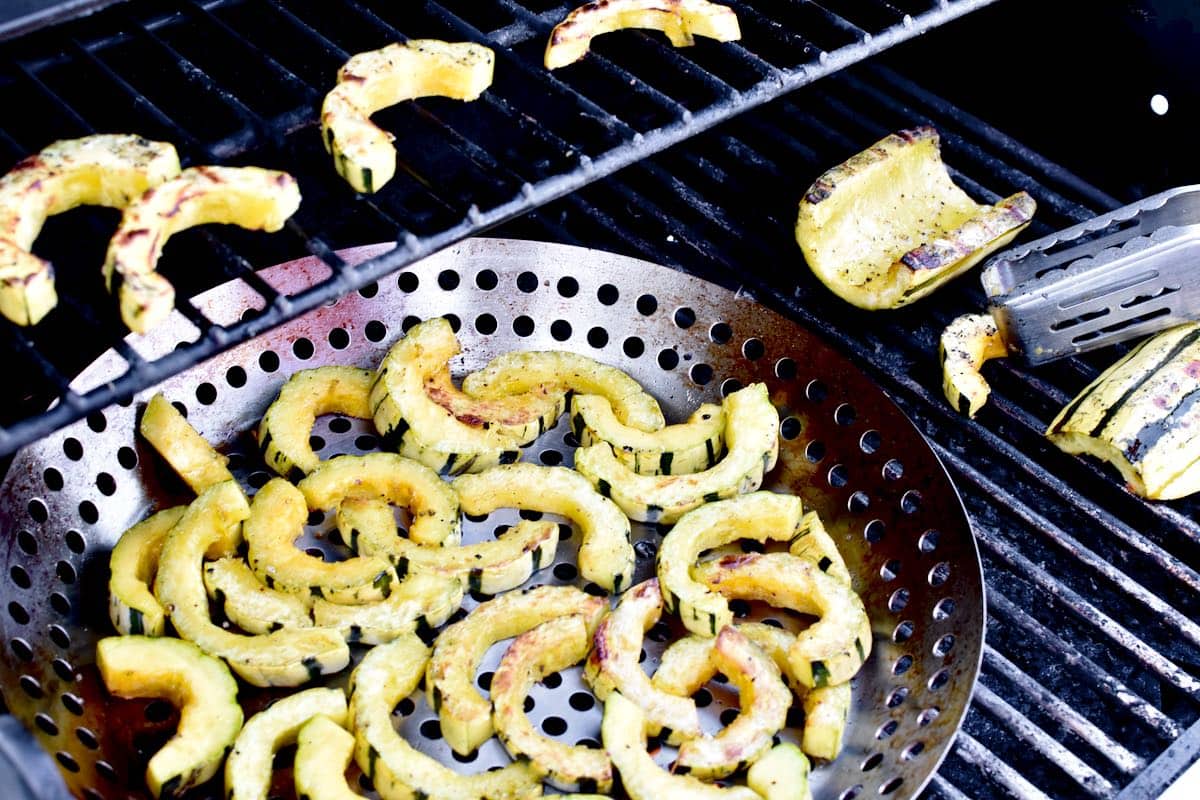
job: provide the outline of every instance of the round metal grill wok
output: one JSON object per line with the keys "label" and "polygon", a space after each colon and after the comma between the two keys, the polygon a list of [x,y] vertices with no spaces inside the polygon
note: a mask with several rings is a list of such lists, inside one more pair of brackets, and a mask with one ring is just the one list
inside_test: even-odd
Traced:
{"label": "round metal grill wok", "polygon": [[[782,455],[766,486],[797,493],[820,513],[844,554],[869,612],[876,640],[869,660],[854,682],[853,702],[843,755],[812,774],[815,798],[913,797],[933,774],[961,723],[979,670],[985,607],[979,559],[963,508],[947,475],[917,431],[876,386],[844,359],[795,323],[709,283],[635,259],[559,245],[477,238],[435,255],[407,270],[177,375],[159,387],[207,438],[231,454],[231,466],[243,484],[256,489],[268,480],[250,432],[284,379],[298,369],[337,362],[374,367],[391,343],[418,320],[445,314],[457,328],[465,352],[453,368],[459,376],[512,349],[571,349],[628,371],[660,400],[670,421],[681,421],[695,406],[754,381],[767,381],[781,418]],[[93,667],[95,640],[112,632],[106,602],[107,556],[119,533],[152,510],[191,499],[185,488],[135,433],[141,397],[69,427],[17,454],[0,494],[6,565],[0,580],[1,686],[5,701],[56,757],[73,792],[91,797],[124,797],[144,792],[144,762],[171,733],[177,716],[164,702],[108,699]],[[600,712],[573,668],[535,688],[530,716],[542,730],[568,742],[598,741]],[[495,738],[468,760],[452,756],[431,713],[416,695],[396,710],[397,725],[418,747],[461,771],[475,772],[508,760]],[[327,416],[317,421],[313,443],[322,457],[377,448],[369,423]],[[216,321],[231,321],[262,300],[236,281],[207,292],[197,302]],[[570,465],[574,442],[562,420],[524,453],[525,460]],[[290,293],[323,276],[325,266],[306,258],[261,273],[277,288]],[[156,357],[196,333],[179,314],[134,346]],[[554,565],[536,574],[530,583],[580,583],[574,564],[578,535],[564,540]],[[697,695],[711,732],[738,700],[723,684],[711,683]],[[649,575],[663,530],[635,524],[640,580]],[[328,553],[342,552],[328,520],[312,519],[304,545]],[[517,516],[503,510],[481,522],[468,520],[464,541],[487,537]],[[84,389],[117,374],[119,359],[102,357],[76,381]],[[660,624],[647,636],[647,670],[676,631]],[[243,688],[248,715],[282,693]],[[795,626],[791,615],[755,606],[737,610]],[[353,264],[387,249],[376,245],[342,253]],[[504,648],[490,651],[479,682],[484,687]]]}

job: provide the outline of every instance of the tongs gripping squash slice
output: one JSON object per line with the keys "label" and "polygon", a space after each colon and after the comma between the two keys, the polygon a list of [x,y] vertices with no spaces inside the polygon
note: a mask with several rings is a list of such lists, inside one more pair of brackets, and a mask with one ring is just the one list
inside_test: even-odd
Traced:
{"label": "tongs gripping squash slice", "polygon": [[321,112],[321,131],[326,150],[333,156],[336,169],[356,191],[372,194],[393,178],[396,167],[396,152],[392,142],[394,137],[370,121],[372,113],[404,101],[427,96],[440,96],[466,101],[476,100],[492,82],[494,54],[490,49],[474,43],[453,43],[428,39],[416,39],[353,55],[338,71],[337,86],[326,95]]}
{"label": "tongs gripping squash slice", "polygon": [[129,134],[100,134],[77,139],[56,141],[37,154],[18,162],[0,181],[0,313],[18,325],[36,325],[57,303],[52,265],[29,252],[47,217],[85,204],[122,208],[147,190],[180,174],[179,158],[173,145]]}

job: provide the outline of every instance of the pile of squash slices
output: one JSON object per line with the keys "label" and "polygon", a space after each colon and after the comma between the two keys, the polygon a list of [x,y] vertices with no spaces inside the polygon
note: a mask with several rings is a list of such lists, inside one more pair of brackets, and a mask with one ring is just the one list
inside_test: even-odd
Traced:
{"label": "pile of squash slices", "polygon": [[[219,455],[161,393],[147,402],[139,432],[197,495],[190,504],[159,511],[122,534],[111,555],[110,616],[118,633],[99,642],[96,662],[109,693],[120,697],[163,697],[181,709],[176,735],[148,762],[146,784],[155,797],[174,796],[213,779],[224,764],[225,797],[267,798],[276,751],[295,743],[296,794],[312,799],[355,797],[343,773],[352,759],[384,798],[518,798],[542,796],[544,782],[561,792],[655,798],[686,792],[748,798],[807,798],[808,758],[834,759],[840,750],[851,701],[849,682],[871,652],[871,625],[831,536],[796,496],[758,490],[777,460],[779,416],[763,384],[752,384],[696,411],[686,422],[668,426],[656,401],[622,371],[568,352],[506,352],[455,386],[448,365],[460,347],[448,322],[440,317],[420,323],[394,344],[376,371],[332,365],[297,372],[283,384],[257,430],[263,461],[278,474],[249,498]],[[524,710],[530,689],[548,675],[582,663],[585,682],[604,705],[601,749],[559,742],[536,729]],[[451,750],[466,756],[495,735],[514,760],[500,770],[463,775],[411,746],[392,723],[393,708],[421,687]],[[533,514],[491,540],[463,545],[460,515],[484,515],[504,507],[559,515],[581,534],[577,570],[590,591],[563,584],[519,588],[555,560],[561,525]],[[318,458],[308,442],[315,419],[325,413],[372,419],[388,452]],[[349,667],[352,647],[370,646],[350,675],[349,689],[304,688],[244,720],[236,677],[253,686],[300,687]],[[573,469],[520,462],[521,449],[553,425],[565,410],[580,444]],[[720,673],[738,690],[739,715],[715,734],[705,733],[693,694]],[[329,563],[296,546],[311,512],[331,513],[353,557]],[[657,550],[657,577],[635,584],[630,520],[673,524]],[[798,633],[760,622],[735,621],[732,600],[759,600],[817,619]],[[639,664],[645,634],[667,612],[677,615],[687,634],[669,645],[652,677]],[[489,647],[512,639],[484,697],[476,687],[476,675]],[[778,740],[797,697],[805,709],[799,747]],[[670,771],[655,764],[646,737],[679,749]],[[447,626],[468,592],[492,596]],[[768,553],[729,548],[744,539],[776,544]],[[407,530],[397,525],[395,506],[408,510]]]}

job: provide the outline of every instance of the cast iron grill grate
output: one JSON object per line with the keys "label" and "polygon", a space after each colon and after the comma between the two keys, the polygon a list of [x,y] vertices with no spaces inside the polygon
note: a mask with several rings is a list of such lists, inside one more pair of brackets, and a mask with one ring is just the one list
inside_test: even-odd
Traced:
{"label": "cast iron grill grate", "polygon": [[[85,209],[50,222],[38,248],[57,265],[61,308],[32,331],[0,323],[0,348],[10,353],[24,381],[0,399],[0,454],[15,448],[464,237],[542,204],[768,100],[984,5],[993,0],[734,1],[745,35],[739,43],[674,50],[658,35],[636,33],[596,43],[594,55],[569,69],[549,74],[540,64],[548,30],[573,6],[540,0],[473,3],[460,0],[398,4],[372,0],[270,2],[266,0],[176,0],[125,3],[0,44],[0,104],[20,112],[0,120],[0,163],[9,164],[53,140],[104,130],[131,131],[175,142],[185,163],[255,163],[289,170],[299,179],[306,201],[283,235],[268,237],[234,232],[188,231],[169,247],[163,268],[185,298],[231,277],[247,281],[262,295],[261,310],[231,325],[217,325],[183,298],[177,310],[194,324],[196,334],[168,356],[147,360],[128,342],[96,275],[114,215]],[[376,119],[398,135],[399,169],[395,180],[374,197],[357,196],[335,175],[315,131],[316,112],[337,68],[351,54],[410,36],[477,40],[497,47],[496,83],[478,103],[425,100],[382,112]],[[252,269],[307,254],[319,256],[331,270],[326,281],[294,296],[280,295],[254,278]],[[67,389],[69,377],[109,345],[129,364],[124,376],[83,396]],[[380,240],[397,241],[396,250],[351,268],[333,254],[333,248]]]}

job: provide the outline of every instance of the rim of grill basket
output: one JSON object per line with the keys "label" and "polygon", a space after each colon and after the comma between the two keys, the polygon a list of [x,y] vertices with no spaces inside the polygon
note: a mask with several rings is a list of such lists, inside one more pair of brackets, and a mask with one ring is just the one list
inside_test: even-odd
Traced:
{"label": "rim of grill basket", "polygon": [[[9,390],[0,394],[0,456],[17,448],[474,233],[529,211],[756,106],[981,7],[995,0],[727,0],[742,20],[743,41],[674,49],[658,34],[632,32],[599,40],[583,63],[550,74],[540,66],[541,47],[550,28],[576,4],[554,0],[499,0],[484,10],[462,0],[428,1],[401,13],[373,0],[342,0],[316,8],[266,0],[176,0],[164,4],[145,1],[113,5],[0,42],[0,99],[22,97],[28,113],[0,121],[0,164],[8,164],[54,140],[101,130],[129,130],[174,141],[185,163],[258,163],[288,170],[299,177],[306,201],[284,231],[269,238],[202,229],[179,235],[202,249],[210,271],[201,278],[183,273],[178,247],[163,259],[164,272],[180,287],[177,309],[196,326],[198,337],[159,359],[144,360],[124,335],[110,301],[87,268],[59,269],[59,308],[32,330],[0,320],[0,349],[15,366]],[[375,196],[357,196],[337,177],[318,141],[315,112],[337,66],[350,54],[412,35],[480,41],[497,50],[496,84],[474,105],[424,100],[381,115],[405,122],[397,178]],[[228,278],[243,278],[264,300],[261,312],[228,326],[216,325],[186,299]],[[319,257],[331,270],[327,279],[293,296],[281,295],[255,276],[254,269],[308,253]],[[68,388],[73,374],[108,346],[129,366],[121,378],[81,394]],[[381,238],[395,238],[397,249],[361,265],[347,266],[332,249]],[[44,238],[73,236],[79,227],[100,243],[112,220],[76,213]],[[435,144],[434,157],[413,157],[404,142]],[[95,343],[63,356],[62,339]],[[74,4],[70,10],[108,5],[101,1]]]}

